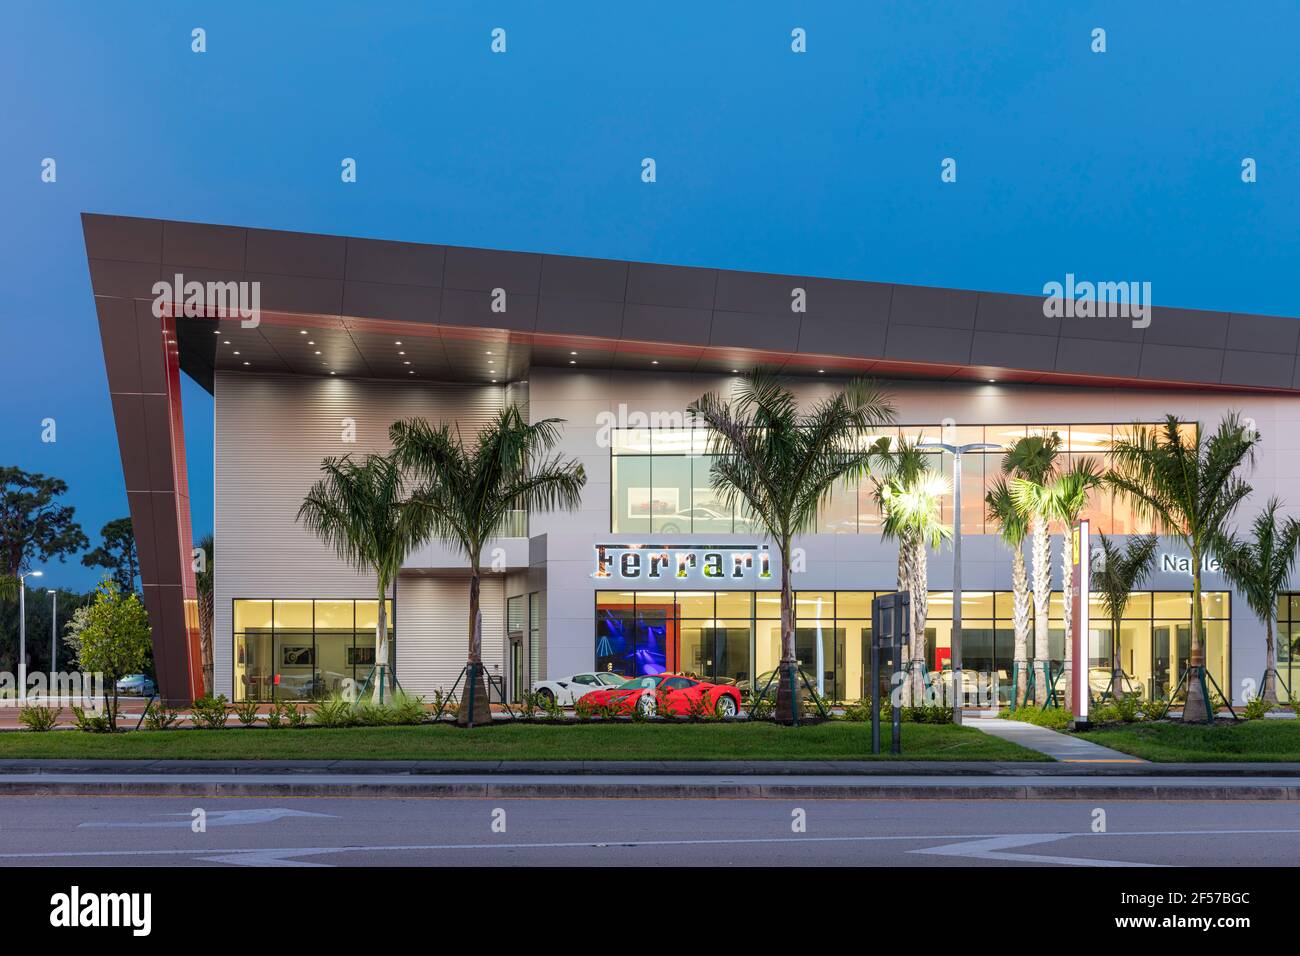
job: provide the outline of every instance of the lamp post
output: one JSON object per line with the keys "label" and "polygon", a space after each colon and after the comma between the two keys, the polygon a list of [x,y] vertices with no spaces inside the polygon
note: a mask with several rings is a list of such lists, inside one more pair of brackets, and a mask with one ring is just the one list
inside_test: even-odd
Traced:
{"label": "lamp post", "polygon": [[960,726],[963,720],[962,645],[961,524],[961,462],[963,454],[978,451],[1001,450],[1001,445],[980,442],[957,445],[940,442],[920,442],[917,447],[923,449],[948,452],[953,455],[954,522],[953,543],[953,599],[951,651],[953,698],[953,723]]}
{"label": "lamp post", "polygon": [[26,576],[40,577],[44,575],[42,570],[34,570],[19,575],[19,622],[20,640],[19,673],[18,678],[20,702],[25,702],[27,693],[27,674],[25,644],[25,580]]}
{"label": "lamp post", "polygon": [[54,675],[57,669],[57,589],[49,588],[47,592],[51,595],[52,601],[51,653],[50,670],[51,689],[52,689],[54,680]]}

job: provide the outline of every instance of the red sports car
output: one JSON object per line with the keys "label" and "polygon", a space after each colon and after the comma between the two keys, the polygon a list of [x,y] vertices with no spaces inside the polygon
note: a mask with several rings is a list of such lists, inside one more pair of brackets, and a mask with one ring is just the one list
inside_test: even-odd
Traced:
{"label": "red sports car", "polygon": [[664,706],[675,716],[687,716],[703,707],[723,718],[735,717],[739,711],[740,697],[737,688],[673,674],[658,674],[628,678],[622,685],[590,692],[582,697],[584,703],[603,705],[612,704],[628,714],[635,708],[645,716],[655,716]]}

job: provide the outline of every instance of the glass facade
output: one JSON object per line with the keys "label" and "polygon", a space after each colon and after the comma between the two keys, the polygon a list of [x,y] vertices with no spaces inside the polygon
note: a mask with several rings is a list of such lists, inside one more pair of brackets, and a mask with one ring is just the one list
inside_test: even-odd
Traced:
{"label": "glass facade", "polygon": [[[738,685],[742,691],[767,685],[780,659],[780,594],[775,591],[597,591],[595,605],[595,667],[628,676],[666,672],[685,673],[711,681]],[[795,593],[795,635],[797,659],[811,683],[830,700],[855,700],[866,696],[870,670],[871,602],[879,591],[799,591]],[[1191,592],[1134,592],[1120,629],[1120,659],[1126,674],[1149,694],[1166,695],[1183,676],[1190,653]],[[962,596],[963,668],[968,677],[977,674],[990,686],[995,682],[1003,702],[1009,699],[1014,651],[1013,596],[1009,591],[964,591]],[[1222,687],[1229,673],[1230,601],[1229,592],[1205,592],[1202,596],[1205,618],[1207,667]],[[930,591],[925,660],[927,671],[947,671],[951,666],[953,592]],[[1105,690],[1110,678],[1111,626],[1098,600],[1092,601],[1088,676],[1096,694]],[[1060,591],[1053,593],[1049,607],[1049,653],[1055,668],[1064,666],[1065,638]],[[1033,641],[1031,608],[1030,649]]]}
{"label": "glass facade", "polygon": [[[684,428],[680,429],[615,429],[611,447],[611,531],[621,533],[752,533],[759,529],[746,516],[725,507],[709,481],[712,458],[707,452],[707,430]],[[941,440],[964,443],[989,442],[1005,448],[1026,435],[1058,433],[1061,439],[1060,467],[1067,468],[1079,457],[1092,456],[1100,463],[1114,440],[1132,430],[1132,424],[1073,424],[955,426],[945,430],[939,424],[892,426],[862,437],[864,444],[883,437],[892,441]],[[879,534],[880,518],[870,479],[836,488],[829,503],[820,510],[818,533]],[[963,455],[962,522],[964,534],[996,533],[995,527],[986,527],[984,496],[992,481],[1001,474],[1002,450]],[[1141,533],[1152,530],[1134,515],[1126,502],[1097,491],[1082,516],[1091,519],[1093,530],[1109,534]],[[953,501],[951,493],[944,498],[942,521],[951,524]],[[934,466],[948,473],[951,466],[935,456]]]}
{"label": "glass facade", "polygon": [[[1277,690],[1279,700],[1289,700],[1293,698],[1291,689],[1300,692],[1295,681],[1300,680],[1300,593],[1294,592],[1279,593],[1277,600],[1277,617],[1275,639],[1279,680]],[[1262,689],[1263,673],[1257,678]]]}
{"label": "glass facade", "polygon": [[[348,679],[361,686],[375,663],[375,634],[379,602],[359,600],[238,600],[234,601],[233,685],[235,700],[314,700],[342,692]],[[396,664],[396,631],[391,600],[386,602],[390,664]]]}

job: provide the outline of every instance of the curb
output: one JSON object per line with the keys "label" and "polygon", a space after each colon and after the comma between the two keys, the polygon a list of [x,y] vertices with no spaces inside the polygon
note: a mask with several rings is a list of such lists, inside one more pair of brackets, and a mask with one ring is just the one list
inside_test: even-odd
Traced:
{"label": "curb", "polygon": [[513,782],[421,782],[365,781],[309,782],[286,780],[129,780],[57,780],[43,775],[33,780],[0,780],[0,796],[267,797],[469,799],[502,798],[661,799],[1000,800],[1224,801],[1300,802],[1300,787],[1286,784],[1186,784],[1083,785],[1063,782],[1032,782],[1009,784],[957,783],[919,786],[907,783],[733,783]]}

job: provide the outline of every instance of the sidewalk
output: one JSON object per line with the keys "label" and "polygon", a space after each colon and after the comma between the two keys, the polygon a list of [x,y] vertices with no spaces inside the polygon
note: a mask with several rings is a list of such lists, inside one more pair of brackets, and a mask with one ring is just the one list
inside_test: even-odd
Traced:
{"label": "sidewalk", "polygon": [[1057,761],[1068,763],[1109,764],[1137,764],[1149,766],[1149,762],[1141,758],[1110,749],[1085,740],[1021,721],[998,718],[979,718],[965,721],[964,726],[972,727],[999,738],[1039,752]]}

